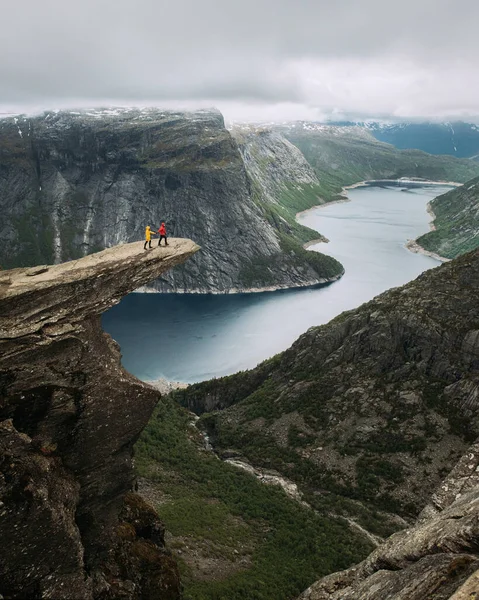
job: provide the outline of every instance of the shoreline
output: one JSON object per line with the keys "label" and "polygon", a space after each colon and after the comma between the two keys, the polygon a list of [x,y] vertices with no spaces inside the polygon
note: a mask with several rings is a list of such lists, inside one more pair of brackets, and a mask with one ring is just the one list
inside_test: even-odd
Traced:
{"label": "shoreline", "polygon": [[[382,182],[389,183],[396,183],[401,182],[405,184],[408,183],[413,183],[431,185],[436,185],[440,186],[445,185],[459,187],[463,185],[462,183],[449,181],[437,181],[413,179],[380,179],[376,180],[364,180],[347,186],[343,186],[338,194],[341,198],[313,206],[311,208],[298,212],[295,217],[298,222],[298,218],[310,211],[345,202],[351,202],[351,199],[347,195],[347,190],[354,189]],[[435,220],[435,216],[429,206],[431,201],[429,201],[427,210]]]}
{"label": "shoreline", "polygon": [[[435,253],[427,250],[420,245],[417,241],[418,238],[412,240],[408,240],[405,245],[405,248],[414,253],[421,254],[428,256],[442,263],[449,262],[452,260]],[[431,232],[436,230],[434,223],[436,216],[432,208],[431,201],[427,202],[426,210],[432,220],[429,223],[429,228]]]}
{"label": "shoreline", "polygon": [[449,262],[452,260],[447,258],[439,255],[433,252],[427,250],[418,244],[416,240],[408,240],[404,247],[411,252],[418,254],[422,254],[430,257],[442,263]]}
{"label": "shoreline", "polygon": [[323,235],[323,237],[316,239],[310,241],[303,244],[303,248],[307,250],[310,247],[316,245],[320,243],[328,243],[331,241],[330,240],[326,238]]}
{"label": "shoreline", "polygon": [[[447,185],[457,187],[463,186],[462,183],[446,181],[437,181],[410,179],[384,179],[380,180],[365,180],[348,186],[344,186],[339,194],[344,197],[333,201],[314,206],[296,214],[296,219],[298,222],[298,217],[311,211],[316,210],[335,204],[346,202],[351,202],[351,200],[347,195],[347,190],[366,186],[378,182],[390,182],[417,183],[431,185]],[[442,263],[452,260],[425,249],[415,240],[407,240],[404,247],[411,252],[428,256]],[[431,218],[429,225],[430,232],[436,230],[434,223],[436,216],[431,206],[432,199],[426,204],[426,211]],[[302,247],[307,248],[322,242],[324,240],[313,240],[307,243]]]}
{"label": "shoreline", "polygon": [[[327,285],[336,281],[342,277],[345,273],[344,269],[341,273],[330,278],[322,278],[299,284],[291,285],[284,285],[270,286],[258,288],[231,288],[225,291],[215,291],[207,290],[207,291],[191,289],[188,290],[180,289],[170,292],[161,291],[143,286],[135,290],[131,293],[163,294],[208,295],[222,295],[245,294],[294,290],[301,289],[309,289],[314,287]],[[318,243],[314,240],[314,244]]]}
{"label": "shoreline", "polygon": [[[160,291],[143,285],[132,293],[140,293],[174,294],[215,295],[244,294],[282,291],[304,289],[308,289],[333,283],[338,280],[345,274],[344,270],[339,274],[330,278],[323,278],[295,285],[279,285],[256,288],[231,288],[225,291],[192,289],[178,289],[174,291]],[[299,217],[312,211],[336,204],[352,201],[347,195],[348,190],[375,184],[380,182],[389,183],[412,183],[430,185],[447,185],[457,187],[462,186],[462,183],[449,181],[437,181],[409,178],[389,179],[364,180],[342,187],[335,200],[316,205],[295,214],[295,220],[300,224]],[[451,260],[425,250],[414,240],[406,240],[405,247],[412,252],[425,254],[442,262]],[[320,237],[302,244],[306,251],[311,247],[323,243],[329,243],[329,240],[318,232]],[[432,218],[430,225],[431,231],[435,229],[433,223],[435,217],[429,202],[426,209]]]}
{"label": "shoreline", "polygon": [[427,212],[431,218],[431,220],[429,224],[430,231],[435,231],[436,227],[434,223],[436,216],[432,208],[431,202],[430,200],[427,204],[426,209]]}

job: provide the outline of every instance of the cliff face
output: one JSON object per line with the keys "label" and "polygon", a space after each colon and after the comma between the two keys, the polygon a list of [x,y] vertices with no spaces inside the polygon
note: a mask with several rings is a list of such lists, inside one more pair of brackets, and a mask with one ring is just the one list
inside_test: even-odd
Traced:
{"label": "cliff face", "polygon": [[[179,291],[224,292],[270,285],[284,287],[311,284],[341,274],[341,265],[332,259],[325,265],[311,264],[310,256],[295,248],[285,248],[275,224],[264,211],[269,198],[255,195],[238,146],[224,126],[223,118],[219,112],[174,113],[155,110],[124,110],[48,113],[36,118],[17,117],[0,120],[0,209],[2,213],[0,263],[4,267],[22,266],[77,258],[116,244],[142,239],[147,223],[158,229],[161,220],[166,220],[169,234],[193,239],[202,245],[202,251],[184,266],[148,285],[160,291]],[[295,233],[284,229],[285,239],[292,240]]]}
{"label": "cliff face", "polygon": [[317,273],[321,273],[324,280],[337,278],[343,271],[341,265],[333,258],[317,252],[308,252],[304,249],[303,244],[314,239],[325,239],[316,231],[300,225],[296,220],[297,213],[322,203],[320,183],[313,170],[299,150],[279,133],[271,130],[247,125],[233,128],[231,133],[239,148],[251,185],[253,201],[261,208],[266,220],[274,227],[282,253],[272,258],[266,263],[260,259],[253,259],[243,271],[245,279],[263,281],[265,285],[273,285],[274,272],[270,267],[276,264],[278,269],[287,261],[290,274],[294,286],[299,286],[302,279],[314,284],[317,280]]}
{"label": "cliff face", "polygon": [[192,241],[172,239],[169,247],[145,252],[141,242],[115,247],[66,264],[0,272],[0,537],[2,541],[0,556],[0,593],[3,597],[68,598],[178,598],[180,593],[176,565],[164,548],[162,526],[154,512],[134,494],[127,492],[133,488],[132,446],[148,420],[159,397],[159,393],[122,370],[118,345],[101,330],[100,315],[128,293],[190,257],[199,249]]}
{"label": "cliff face", "polygon": [[202,419],[218,452],[234,450],[258,466],[274,468],[299,485],[312,505],[319,510],[343,511],[359,520],[365,528],[381,536],[387,533],[388,513],[409,521],[415,518],[441,480],[479,434],[479,250],[424,274],[407,286],[389,291],[357,309],[341,315],[325,326],[310,329],[289,349],[251,371],[193,386],[176,394],[181,403],[198,413],[211,412]]}
{"label": "cliff face", "polygon": [[418,238],[417,243],[424,248],[446,258],[453,258],[479,247],[479,176],[461,186],[436,198],[429,204],[435,216],[433,225],[434,230]]}
{"label": "cliff face", "polygon": [[250,177],[256,184],[261,197],[273,204],[281,204],[282,196],[294,185],[300,193],[302,188],[315,190],[319,188],[319,181],[312,168],[298,149],[279,133],[271,130],[249,126],[237,127],[231,130],[232,135],[238,144],[247,171]]}

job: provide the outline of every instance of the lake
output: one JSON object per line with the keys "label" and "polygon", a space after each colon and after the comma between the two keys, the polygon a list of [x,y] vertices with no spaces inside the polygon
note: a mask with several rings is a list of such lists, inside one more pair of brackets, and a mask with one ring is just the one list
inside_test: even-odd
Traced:
{"label": "lake", "polygon": [[321,288],[234,295],[130,294],[103,316],[103,328],[121,344],[124,367],[142,380],[166,379],[191,383],[244,370],[290,346],[297,337],[311,326],[323,324],[342,312],[356,307],[387,289],[401,285],[415,278],[424,271],[440,264],[436,259],[420,254],[414,254],[405,248],[405,242],[428,231],[430,218],[426,211],[427,201],[449,190],[450,186],[427,184],[388,184],[376,184],[347,190],[351,201],[327,205],[301,214],[298,221],[326,236],[331,242],[318,244],[309,248],[332,255],[344,265],[346,274],[338,281]]}

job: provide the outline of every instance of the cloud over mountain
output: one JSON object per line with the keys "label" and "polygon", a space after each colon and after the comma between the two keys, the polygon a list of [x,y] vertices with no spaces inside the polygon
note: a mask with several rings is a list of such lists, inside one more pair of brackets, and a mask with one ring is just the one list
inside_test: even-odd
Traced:
{"label": "cloud over mountain", "polygon": [[344,0],[334,3],[327,0],[247,0],[227,3],[216,0],[178,0],[174,2],[85,0],[77,5],[58,0],[25,1],[3,5],[0,68],[1,102],[5,107],[58,106],[107,103],[152,104],[185,103],[189,105],[216,104],[232,117],[277,115],[307,118],[332,113],[414,116],[467,116],[479,114],[479,39],[477,32],[479,5],[475,0],[404,0],[400,2],[372,0]]}

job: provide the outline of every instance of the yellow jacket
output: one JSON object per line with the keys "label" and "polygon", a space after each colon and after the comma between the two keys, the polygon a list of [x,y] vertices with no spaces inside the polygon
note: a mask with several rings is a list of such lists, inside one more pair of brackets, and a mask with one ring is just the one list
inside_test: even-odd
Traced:
{"label": "yellow jacket", "polygon": [[151,240],[151,236],[153,232],[151,230],[150,226],[147,226],[145,232],[145,237],[148,242]]}

